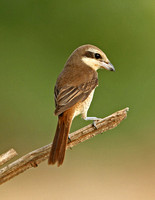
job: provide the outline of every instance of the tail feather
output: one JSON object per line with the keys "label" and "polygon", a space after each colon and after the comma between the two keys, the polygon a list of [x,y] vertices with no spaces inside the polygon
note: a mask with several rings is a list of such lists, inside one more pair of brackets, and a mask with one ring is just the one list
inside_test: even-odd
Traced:
{"label": "tail feather", "polygon": [[[58,162],[58,166],[62,165],[62,164],[64,160],[66,149],[67,144],[68,140],[68,136],[70,128],[69,126],[69,130],[65,130],[63,131],[68,134],[65,134],[64,133],[63,140],[61,146],[61,148],[59,153]],[[68,127],[66,128],[68,129]]]}
{"label": "tail feather", "polygon": [[61,135],[61,129],[62,129],[60,125],[59,124],[59,120],[57,126],[57,127],[55,135],[52,146],[48,162],[50,164],[55,164],[57,162],[57,158],[59,153],[61,143],[63,135],[62,133]]}
{"label": "tail feather", "polygon": [[67,143],[68,139],[68,136],[70,129],[72,121],[72,118],[73,116],[69,114],[71,113],[65,112],[58,116],[58,122],[56,131],[52,146],[48,162],[50,164],[56,164],[54,163],[58,162],[58,166],[62,165],[62,164],[64,160],[66,148]]}

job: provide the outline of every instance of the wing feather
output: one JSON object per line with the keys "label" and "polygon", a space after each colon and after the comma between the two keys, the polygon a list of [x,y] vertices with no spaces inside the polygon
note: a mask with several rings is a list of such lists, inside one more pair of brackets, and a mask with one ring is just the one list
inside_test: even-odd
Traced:
{"label": "wing feather", "polygon": [[56,84],[54,91],[55,97],[55,104],[56,108],[55,113],[56,115],[60,115],[60,114],[74,105],[78,102],[81,102],[85,100],[89,95],[94,88],[98,86],[98,80],[99,79],[95,78],[89,82],[83,83],[81,85],[77,86],[66,86],[62,87],[59,89]]}

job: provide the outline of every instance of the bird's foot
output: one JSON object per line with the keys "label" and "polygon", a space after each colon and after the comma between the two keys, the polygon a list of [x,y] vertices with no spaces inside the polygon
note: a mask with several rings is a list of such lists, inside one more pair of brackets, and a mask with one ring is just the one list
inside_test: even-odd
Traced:
{"label": "bird's foot", "polygon": [[[69,143],[72,141],[69,134],[68,136],[68,143]],[[72,150],[71,146],[70,149]]]}
{"label": "bird's foot", "polygon": [[92,124],[95,129],[97,129],[96,121],[97,123],[97,121],[102,119],[103,118],[91,117],[86,117],[85,120],[93,120],[93,123]]}
{"label": "bird's foot", "polygon": [[68,143],[72,142],[71,141],[70,135],[68,135]]}
{"label": "bird's foot", "polygon": [[93,121],[92,125],[96,130],[97,128],[96,121]]}

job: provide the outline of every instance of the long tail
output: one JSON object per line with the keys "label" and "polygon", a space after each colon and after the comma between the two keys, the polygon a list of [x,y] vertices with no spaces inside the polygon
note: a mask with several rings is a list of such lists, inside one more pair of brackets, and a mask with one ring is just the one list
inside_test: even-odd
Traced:
{"label": "long tail", "polygon": [[64,160],[66,148],[67,143],[68,139],[68,136],[70,129],[73,117],[73,114],[69,112],[65,111],[65,112],[58,116],[58,122],[56,131],[52,146],[50,153],[49,159],[48,160],[48,164],[55,164],[57,161],[58,166],[62,165],[62,164]]}

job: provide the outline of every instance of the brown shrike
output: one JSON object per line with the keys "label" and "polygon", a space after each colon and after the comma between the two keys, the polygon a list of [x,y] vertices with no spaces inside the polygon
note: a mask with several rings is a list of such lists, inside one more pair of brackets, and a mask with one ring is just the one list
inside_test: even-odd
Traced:
{"label": "brown shrike", "polygon": [[115,71],[114,66],[110,62],[104,53],[100,49],[95,46],[91,45],[83,45],[78,48],[71,54],[66,63],[63,70],[58,77],[56,83],[54,91],[55,99],[55,107],[56,105],[55,113],[58,117],[58,121],[55,135],[48,162],[50,164],[54,164],[57,162],[58,167],[63,163],[65,154],[68,137],[71,125],[74,118],[75,117],[80,114],[84,120],[98,120],[101,118],[93,117],[87,117],[87,112],[90,106],[94,93],[95,89],[98,85],[98,77],[97,70],[103,68],[110,71]]}

